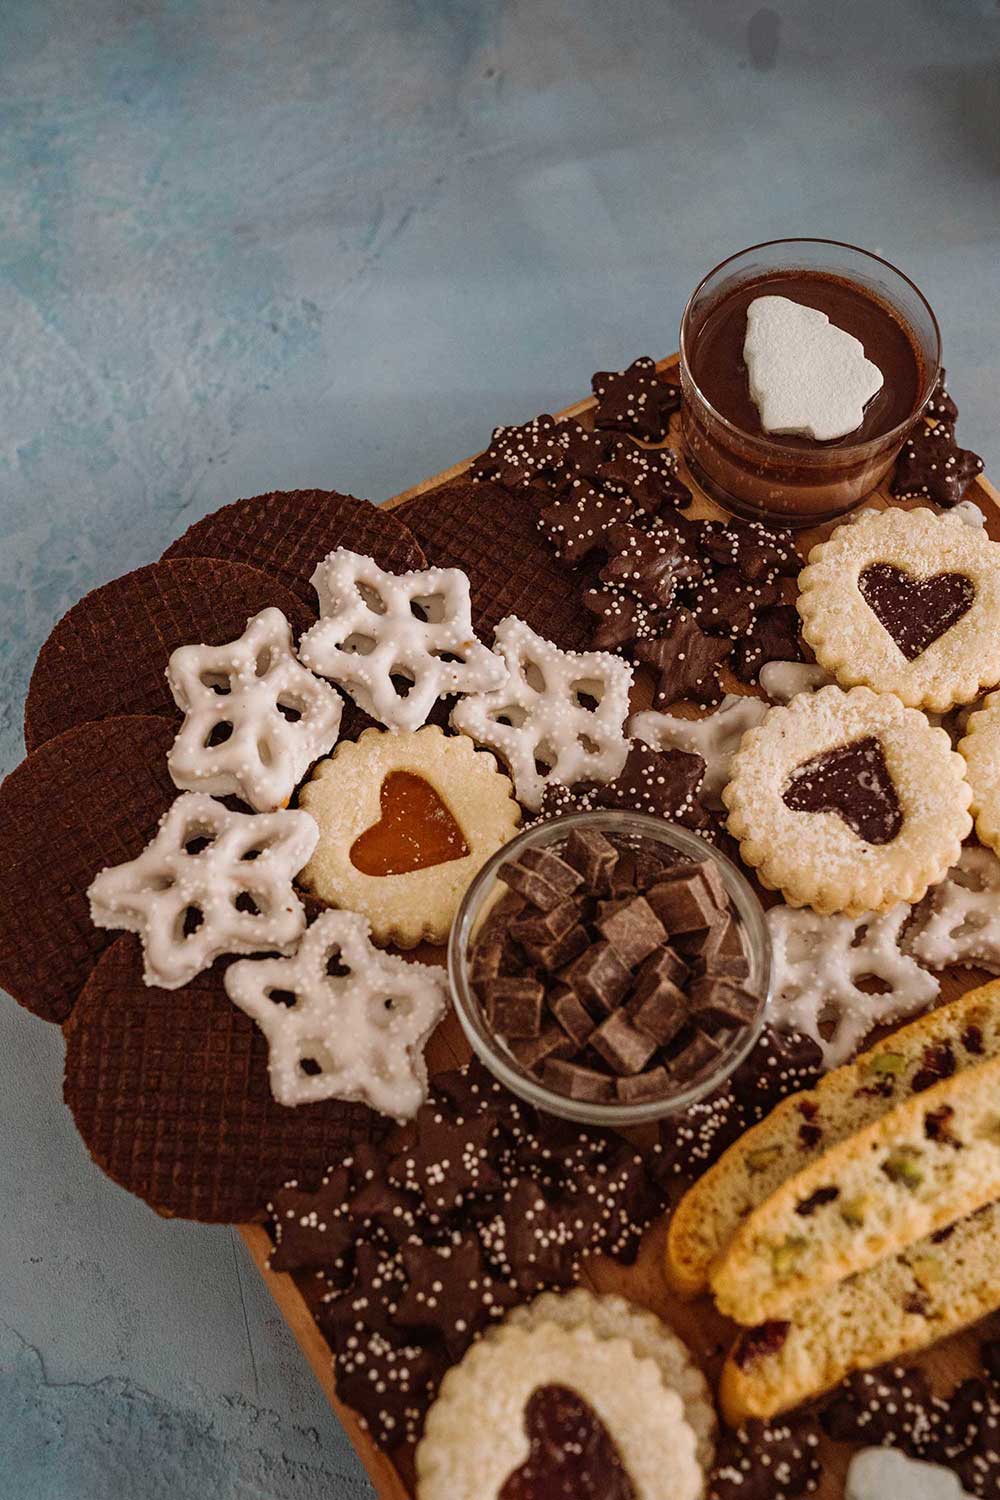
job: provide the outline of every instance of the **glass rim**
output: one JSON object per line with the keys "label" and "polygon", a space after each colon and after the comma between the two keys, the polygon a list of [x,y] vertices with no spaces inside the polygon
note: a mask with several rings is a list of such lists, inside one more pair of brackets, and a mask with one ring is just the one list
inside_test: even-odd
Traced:
{"label": "glass rim", "polygon": [[[516,1096],[544,1111],[580,1124],[616,1128],[652,1123],[689,1108],[719,1087],[751,1052],[765,1023],[772,987],[772,948],[763,906],[744,875],[726,855],[686,828],[646,813],[611,809],[571,814],[523,830],[494,853],[467,888],[449,935],[447,963],[454,1008],[472,1051],[494,1076]],[[675,852],[716,863],[747,939],[753,991],[759,1004],[756,1015],[710,1071],[687,1086],[663,1097],[635,1103],[579,1101],[550,1089],[520,1066],[488,1028],[468,977],[467,955],[469,938],[498,868],[521,850],[569,833],[575,828],[640,835],[670,846]]]}
{"label": "glass rim", "polygon": [[[834,457],[850,462],[865,458],[870,453],[889,448],[902,439],[922,414],[933,393],[941,368],[941,331],[934,311],[925,295],[913,280],[887,259],[852,243],[816,237],[799,236],[769,240],[748,246],[727,256],[704,275],[689,296],[682,313],[679,334],[679,368],[684,374],[707,412],[730,433],[741,439],[749,441],[779,457],[806,466],[828,462]],[[934,340],[933,359],[925,381],[927,388],[911,415],[888,432],[861,442],[834,448],[830,446],[814,450],[792,447],[766,435],[750,433],[723,415],[706,396],[692,374],[687,347],[690,316],[694,303],[707,284],[731,263],[757,251],[797,245],[823,246],[851,252],[886,269],[909,287],[922,305],[930,321]]]}

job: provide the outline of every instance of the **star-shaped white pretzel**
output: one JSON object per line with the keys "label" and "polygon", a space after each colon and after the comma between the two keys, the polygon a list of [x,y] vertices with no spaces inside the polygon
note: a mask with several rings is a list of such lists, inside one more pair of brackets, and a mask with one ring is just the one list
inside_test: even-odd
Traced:
{"label": "star-shaped white pretzel", "polygon": [[[821,915],[804,908],[774,907],[766,914],[772,942],[773,990],[768,1009],[768,1020],[780,1030],[805,1032],[822,1047],[824,1066],[832,1069],[850,1058],[872,1028],[911,1015],[928,1007],[939,994],[940,982],[900,949],[900,936],[912,908],[904,903],[879,916]],[[868,993],[859,984],[866,979],[877,979],[884,988],[879,993]]]}
{"label": "star-shaped white pretzel", "polygon": [[251,618],[242,637],[219,647],[193,644],[175,649],[168,662],[167,679],[176,702],[186,717],[167,759],[171,775],[177,787],[218,795],[235,794],[261,813],[287,806],[296,786],[314,762],[329,751],[337,740],[343,704],[337,692],[299,664],[294,655],[290,625],[281,610],[271,607]]}
{"label": "star-shaped white pretzel", "polygon": [[293,1105],[330,1098],[362,1102],[399,1120],[413,1117],[426,1096],[427,1076],[422,1047],[447,1006],[447,980],[443,969],[405,961],[376,949],[369,940],[369,923],[363,916],[345,911],[328,911],[313,921],[294,957],[239,961],[227,969],[224,982],[230,998],[258,1024],[268,1040],[270,1081],[273,1095],[281,1104]]}
{"label": "star-shaped white pretzel", "polygon": [[143,943],[145,983],[168,989],[179,988],[224,953],[292,952],[306,924],[305,912],[292,887],[292,877],[308,862],[318,839],[319,829],[310,814],[296,810],[251,815],[233,812],[205,793],[187,793],[178,797],[165,815],[154,839],[137,859],[103,870],[89,887],[92,920],[97,927],[136,931]]}
{"label": "star-shaped white pretzel", "polygon": [[537,812],[549,781],[568,787],[582,780],[609,782],[621,773],[627,757],[628,743],[623,730],[632,679],[632,668],[609,652],[566,652],[543,638],[517,617],[508,616],[496,626],[494,645],[506,662],[507,678],[496,690],[465,697],[452,709],[451,724],[475,740],[497,751],[510,770],[518,800],[528,809]]}
{"label": "star-shaped white pretzel", "polygon": [[320,621],[301,638],[298,655],[312,670],[344,687],[365,711],[392,730],[414,731],[424,724],[437,699],[451,694],[480,691],[498,686],[505,676],[502,662],[476,638],[472,626],[469,582],[463,571],[453,568],[433,568],[396,575],[383,571],[371,558],[340,548],[321,561],[311,580],[320,601]]}
{"label": "star-shaped white pretzel", "polygon": [[964,846],[959,861],[939,884],[932,888],[915,910],[914,921],[907,933],[906,948],[920,962],[937,971],[950,964],[981,967],[1000,974],[1000,861],[992,851],[974,844]]}

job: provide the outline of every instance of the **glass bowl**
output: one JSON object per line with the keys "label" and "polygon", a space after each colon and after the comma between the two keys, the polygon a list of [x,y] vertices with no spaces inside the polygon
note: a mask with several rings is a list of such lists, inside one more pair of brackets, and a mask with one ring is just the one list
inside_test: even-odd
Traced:
{"label": "glass bowl", "polygon": [[[452,927],[448,950],[448,967],[455,1009],[471,1048],[488,1070],[513,1093],[543,1111],[582,1124],[612,1127],[644,1125],[685,1109],[716,1089],[749,1054],[763,1027],[771,982],[771,945],[762,905],[746,879],[729,859],[693,832],[647,814],[612,810],[568,815],[526,830],[496,852],[479,872],[467,890]],[[751,971],[743,985],[758,1001],[752,1022],[730,1033],[717,1062],[706,1072],[657,1098],[634,1103],[581,1101],[553,1091],[522,1066],[492,1028],[469,978],[469,949],[495,901],[509,889],[497,876],[499,867],[528,849],[559,848],[574,829],[597,832],[633,843],[650,842],[673,856],[712,863],[718,870],[729,896]]]}

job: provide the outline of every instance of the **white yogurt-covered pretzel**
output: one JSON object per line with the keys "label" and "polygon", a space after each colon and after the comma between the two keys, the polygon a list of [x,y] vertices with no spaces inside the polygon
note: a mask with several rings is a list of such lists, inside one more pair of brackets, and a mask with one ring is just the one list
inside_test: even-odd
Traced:
{"label": "white yogurt-covered pretzel", "polygon": [[145,983],[167,989],[178,989],[223,954],[293,950],[306,924],[305,912],[292,886],[292,878],[309,860],[319,835],[313,818],[301,810],[249,815],[233,812],[205,793],[179,795],[161,821],[156,837],[136,859],[102,871],[89,887],[92,920],[97,927],[134,931],[143,943]]}
{"label": "white yogurt-covered pretzel", "polygon": [[752,696],[727,694],[715,711],[700,719],[686,719],[655,711],[645,711],[633,715],[628,724],[629,734],[657,750],[676,748],[701,755],[707,764],[699,796],[710,806],[722,807],[721,794],[729,779],[731,763],[745,732],[761,723],[768,711],[768,704]]}
{"label": "white yogurt-covered pretzel", "polygon": [[564,651],[543,638],[517,617],[509,615],[496,626],[494,645],[506,663],[507,679],[495,690],[466,697],[452,709],[451,724],[475,740],[492,748],[508,765],[519,802],[533,812],[540,807],[546,785],[551,781],[569,787],[582,780],[606,782],[621,774],[629,748],[622,726],[628,713],[632,668],[611,653]]}
{"label": "white yogurt-covered pretzel", "polygon": [[[900,936],[912,908],[902,903],[880,916],[824,916],[808,910],[777,906],[766,913],[772,941],[773,988],[767,1019],[781,1030],[805,1032],[821,1047],[826,1068],[836,1067],[849,1059],[872,1028],[911,1015],[929,1006],[939,994],[940,982],[900,949]],[[882,993],[867,993],[858,982],[872,977],[885,986]]]}
{"label": "white yogurt-covered pretzel", "polygon": [[963,847],[960,859],[943,880],[929,891],[925,899],[915,910],[914,921],[907,933],[906,948],[920,962],[937,971],[951,964],[984,968],[994,973],[1000,973],[1000,860],[992,851],[974,844]]}
{"label": "white yogurt-covered pretzel", "polygon": [[294,656],[290,625],[281,610],[271,607],[251,618],[241,638],[218,647],[192,644],[175,649],[169,660],[166,677],[175,700],[186,716],[167,759],[171,775],[178,788],[218,795],[236,794],[260,813],[286,806],[297,784],[312,764],[331,749],[337,739],[343,704],[335,690],[302,667]]}
{"label": "white yogurt-covered pretzel", "polygon": [[[399,1120],[412,1117],[425,1099],[427,1078],[422,1047],[446,1009],[447,983],[444,969],[406,961],[376,949],[370,942],[368,920],[348,911],[327,911],[310,925],[294,957],[238,961],[227,969],[224,982],[229,997],[259,1025],[269,1044],[269,1074],[273,1097],[288,1106],[331,1098],[362,1102]],[[277,993],[290,998],[287,1003],[274,997]]]}
{"label": "white yogurt-covered pretzel", "polygon": [[[503,663],[473,634],[468,577],[457,568],[432,568],[395,575],[382,570],[371,558],[339,548],[320,562],[311,579],[319,599],[321,619],[300,639],[299,658],[315,672],[341,685],[367,713],[392,730],[414,731],[424,724],[437,699],[456,693],[481,692],[498,686],[504,679]],[[405,693],[399,690],[394,679],[405,684]]]}

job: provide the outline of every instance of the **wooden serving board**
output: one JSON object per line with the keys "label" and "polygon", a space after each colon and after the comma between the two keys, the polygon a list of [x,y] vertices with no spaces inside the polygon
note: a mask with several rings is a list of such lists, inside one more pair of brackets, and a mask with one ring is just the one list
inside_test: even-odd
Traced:
{"label": "wooden serving board", "polygon": [[[271,1271],[267,1263],[272,1246],[265,1228],[249,1224],[239,1230],[256,1265],[347,1432],[381,1500],[414,1500],[413,1450],[403,1449],[389,1455],[379,1450],[352,1410],[338,1400],[333,1373],[333,1356],[291,1275]],[[735,1326],[718,1314],[708,1297],[687,1304],[668,1292],[661,1269],[666,1235],[665,1219],[646,1232],[636,1265],[626,1268],[602,1256],[586,1260],[582,1280],[596,1291],[618,1293],[654,1311],[680,1334],[702,1365],[714,1389],[723,1358],[735,1334]],[[938,1388],[945,1391],[978,1368],[977,1348],[982,1332],[973,1329],[944,1341],[912,1362],[924,1364]],[[467,1060],[470,1051],[454,1014],[449,1014],[433,1037],[427,1053],[432,1075]],[[845,1472],[853,1450],[851,1446],[824,1441],[821,1450],[824,1473],[817,1500],[843,1500]],[[728,519],[697,485],[684,462],[675,415],[667,443],[680,453],[681,476],[696,495],[689,516]],[[967,493],[984,511],[990,536],[1000,541],[1000,492],[981,475]],[[472,461],[466,460],[385,502],[390,510],[434,491],[464,474]],[[942,975],[941,1000],[950,1000],[994,976],[969,968]],[[797,535],[802,555],[834,528],[829,524]],[[580,418],[586,426],[595,402],[589,397],[557,415]],[[887,483],[874,492],[868,503],[880,506],[902,503],[890,498]],[[638,681],[633,708],[649,706],[650,684]],[[428,948],[418,956],[443,963],[443,950]],[[659,370],[672,370],[678,360],[676,354],[658,364]],[[747,691],[734,680],[726,684],[730,691]]]}

